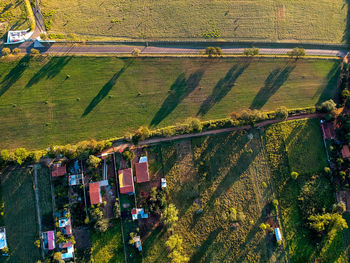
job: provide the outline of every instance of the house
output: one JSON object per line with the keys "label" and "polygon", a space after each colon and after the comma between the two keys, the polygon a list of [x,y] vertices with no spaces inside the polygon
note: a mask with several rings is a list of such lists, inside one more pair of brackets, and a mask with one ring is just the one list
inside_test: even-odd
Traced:
{"label": "house", "polygon": [[148,157],[144,156],[140,158],[139,163],[137,163],[135,164],[136,176],[136,182],[139,183],[147,182],[151,179],[149,179],[148,165],[147,158]]}
{"label": "house", "polygon": [[335,128],[333,122],[322,122],[321,125],[324,139],[334,139],[336,136]]}
{"label": "house", "polygon": [[0,249],[5,249],[3,248],[7,247],[6,235],[6,231],[4,227],[0,227]]}
{"label": "house", "polygon": [[143,208],[133,208],[131,212],[132,216],[132,220],[144,219],[148,218],[148,214],[145,213]]}
{"label": "house", "polygon": [[53,177],[57,177],[62,176],[66,174],[66,168],[65,164],[63,167],[61,163],[56,163],[58,164],[53,164],[52,167],[51,176]]}
{"label": "house", "polygon": [[73,175],[69,175],[69,184],[70,186],[81,185],[83,182],[83,175],[81,174],[77,174]]}
{"label": "house", "polygon": [[166,179],[165,178],[161,178],[161,188],[166,188],[167,186]]}
{"label": "house", "polygon": [[61,259],[63,260],[72,259],[74,256],[74,246],[72,245],[66,248],[62,251],[61,252],[62,254]]}
{"label": "house", "polygon": [[46,231],[48,232],[43,232],[42,235],[43,248],[46,249],[51,250],[55,249],[55,232],[53,231]]}
{"label": "house", "polygon": [[137,236],[133,238],[134,243],[136,247],[139,251],[142,251],[142,248],[140,236]]}
{"label": "house", "polygon": [[341,151],[342,155],[342,158],[345,159],[350,158],[350,152],[349,147],[348,145],[344,145]]}
{"label": "house", "polygon": [[69,211],[67,209],[65,212],[64,210],[63,216],[60,217],[58,221],[58,223],[61,233],[62,233],[69,236],[72,234],[71,221],[69,216],[66,215],[69,215]]}
{"label": "house", "polygon": [[98,204],[102,202],[102,197],[100,191],[100,186],[98,182],[94,182],[96,183],[90,183],[89,186],[90,202],[93,206],[94,205]]}
{"label": "house", "polygon": [[133,180],[132,169],[130,168],[122,170],[120,170],[118,172],[118,176],[120,189],[120,193],[123,194],[134,194],[134,184]]}
{"label": "house", "polygon": [[281,233],[279,228],[275,228],[274,230],[276,239],[278,243],[279,242],[283,240],[282,239]]}

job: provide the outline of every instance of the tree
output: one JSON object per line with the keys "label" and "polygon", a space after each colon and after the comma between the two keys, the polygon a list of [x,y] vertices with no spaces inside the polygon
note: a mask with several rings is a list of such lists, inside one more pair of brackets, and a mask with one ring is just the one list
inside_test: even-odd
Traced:
{"label": "tree", "polygon": [[288,117],[288,109],[285,107],[284,106],[277,108],[277,109],[275,113],[276,119],[282,120],[286,120]]}
{"label": "tree", "polygon": [[109,224],[109,220],[107,219],[101,219],[97,221],[95,225],[95,229],[102,233],[106,232],[108,228]]}
{"label": "tree", "polygon": [[305,56],[306,54],[305,50],[303,48],[299,48],[297,47],[295,48],[291,51],[286,54],[291,57],[292,58],[293,58],[297,59]]}
{"label": "tree", "polygon": [[259,227],[259,228],[264,231],[268,228],[267,227],[265,223],[261,223]]}
{"label": "tree", "polygon": [[26,149],[24,148],[17,148],[14,152],[14,158],[17,163],[17,164],[21,165],[27,158],[28,157],[28,153]]}
{"label": "tree", "polygon": [[174,204],[170,204],[165,210],[162,216],[164,223],[167,227],[173,227],[176,223],[178,220],[178,211]]}
{"label": "tree", "polygon": [[182,244],[183,240],[182,239],[178,234],[173,234],[175,235],[171,235],[169,238],[165,243],[165,244],[169,251],[171,251],[175,249],[178,250],[182,250]]}
{"label": "tree", "polygon": [[10,158],[10,154],[8,150],[5,149],[1,151],[0,154],[0,163],[6,163],[8,162]]}
{"label": "tree", "polygon": [[272,202],[272,203],[276,210],[277,210],[279,203],[277,199],[274,199]]}
{"label": "tree", "polygon": [[324,167],[324,172],[327,174],[331,174],[331,169],[328,167]]}
{"label": "tree", "polygon": [[36,55],[40,54],[39,50],[33,48],[32,47],[31,52],[32,55]]}
{"label": "tree", "polygon": [[12,51],[8,48],[3,48],[2,51],[1,50],[3,56],[8,56],[11,52]]}
{"label": "tree", "polygon": [[223,53],[221,48],[220,47],[216,47],[215,49],[216,51],[216,55],[219,56],[223,56]]}
{"label": "tree", "polygon": [[230,220],[233,221],[237,221],[237,212],[235,208],[230,208],[229,217]]}
{"label": "tree", "polygon": [[118,198],[117,197],[115,202],[114,209],[115,216],[117,219],[120,218],[121,214],[119,202]]}
{"label": "tree", "polygon": [[298,173],[293,171],[292,173],[291,171],[291,175],[292,179],[296,180],[298,178],[299,174]]}
{"label": "tree", "polygon": [[258,48],[252,47],[254,48],[248,48],[244,49],[243,55],[244,54],[246,56],[254,56],[259,55],[260,51]]}
{"label": "tree", "polygon": [[21,53],[21,49],[17,48],[14,48],[12,51],[13,54],[17,54]]}
{"label": "tree", "polygon": [[218,56],[222,56],[223,55],[222,51],[220,47],[207,47],[205,51],[205,54],[209,56],[208,57]]}
{"label": "tree", "polygon": [[101,159],[93,155],[90,155],[88,161],[87,161],[90,166],[96,168],[97,168],[101,161]]}
{"label": "tree", "polygon": [[135,48],[132,50],[132,55],[135,57],[139,56],[139,55],[141,52],[139,49]]}
{"label": "tree", "polygon": [[342,98],[345,100],[349,98],[350,96],[350,91],[348,90],[343,90],[341,94]]}
{"label": "tree", "polygon": [[189,259],[187,256],[180,254],[182,253],[178,250],[173,250],[168,256],[171,260],[172,263],[186,263],[190,260]]}
{"label": "tree", "polygon": [[326,113],[328,113],[336,109],[336,104],[331,98],[330,100],[324,101],[320,106],[320,110]]}
{"label": "tree", "polygon": [[54,255],[54,257],[53,257],[55,261],[60,262],[62,257],[62,253],[60,252],[55,252]]}
{"label": "tree", "polygon": [[41,244],[40,240],[39,239],[35,241],[34,244],[37,248],[40,248]]}
{"label": "tree", "polygon": [[344,202],[340,201],[339,203],[333,205],[332,212],[335,213],[341,214],[345,212],[346,210],[346,206]]}
{"label": "tree", "polygon": [[198,118],[188,118],[186,121],[187,125],[189,125],[190,130],[189,132],[195,131],[197,132],[201,132],[203,127],[202,123],[201,122]]}
{"label": "tree", "polygon": [[123,151],[122,156],[124,160],[129,161],[133,160],[134,156],[134,152],[127,149]]}

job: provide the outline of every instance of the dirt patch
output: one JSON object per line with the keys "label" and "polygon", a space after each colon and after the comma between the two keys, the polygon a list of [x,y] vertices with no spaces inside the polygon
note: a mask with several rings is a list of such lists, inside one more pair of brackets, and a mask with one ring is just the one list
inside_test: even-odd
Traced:
{"label": "dirt patch", "polygon": [[89,248],[91,247],[90,234],[88,227],[81,227],[79,228],[74,228],[73,230],[73,234],[75,238],[76,242],[75,247],[78,249],[84,249]]}
{"label": "dirt patch", "polygon": [[278,6],[277,9],[277,17],[278,21],[283,21],[285,18],[285,7],[283,4],[282,6]]}

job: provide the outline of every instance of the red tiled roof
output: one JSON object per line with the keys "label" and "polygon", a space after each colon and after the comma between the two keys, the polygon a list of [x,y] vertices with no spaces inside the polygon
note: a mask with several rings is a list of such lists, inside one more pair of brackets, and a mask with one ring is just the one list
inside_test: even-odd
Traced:
{"label": "red tiled roof", "polygon": [[90,183],[89,185],[90,203],[93,205],[101,203],[100,189],[98,181],[94,183]]}
{"label": "red tiled roof", "polygon": [[72,243],[71,242],[67,242],[65,243],[61,243],[60,246],[62,249],[65,248],[72,247]]}
{"label": "red tiled roof", "polygon": [[53,165],[52,168],[52,174],[51,172],[52,177],[57,177],[62,176],[66,174],[66,166],[61,166]]}
{"label": "red tiled roof", "polygon": [[66,228],[66,233],[67,235],[71,235],[72,234],[71,225],[67,225]]}
{"label": "red tiled roof", "polygon": [[149,182],[148,163],[146,162],[142,162],[144,163],[136,163],[135,165],[136,175],[137,183]]}
{"label": "red tiled roof", "polygon": [[341,151],[343,159],[344,158],[350,158],[350,152],[349,147],[348,145],[344,145]]}
{"label": "red tiled roof", "polygon": [[134,186],[133,179],[132,170],[130,167],[129,169],[119,170],[118,173],[119,183],[120,189],[120,193],[123,194],[128,194],[132,192],[134,192]]}

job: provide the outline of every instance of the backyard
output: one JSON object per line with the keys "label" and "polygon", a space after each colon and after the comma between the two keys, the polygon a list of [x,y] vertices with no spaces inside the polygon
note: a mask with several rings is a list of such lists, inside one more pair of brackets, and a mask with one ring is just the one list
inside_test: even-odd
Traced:
{"label": "backyard", "polygon": [[[311,262],[315,261],[326,262],[346,262],[345,258],[344,241],[341,232],[338,232],[328,247],[322,242],[318,245],[312,240],[309,228],[306,227],[306,219],[311,213],[315,214],[325,212],[330,212],[334,203],[336,203],[335,190],[329,179],[324,175],[323,168],[328,166],[319,123],[318,119],[285,122],[272,125],[266,130],[266,147],[268,154],[273,177],[276,187],[276,193],[279,201],[284,229],[284,233],[289,251],[289,257],[291,262]],[[292,179],[290,175],[292,171],[300,174],[296,180]]]}
{"label": "backyard", "polygon": [[348,25],[348,0],[331,0],[313,1],[297,0],[293,1],[281,0],[223,1],[199,0],[157,1],[129,0],[125,1],[107,0],[103,2],[97,0],[73,2],[68,0],[42,0],[41,5],[47,22],[52,33],[75,34],[81,35],[88,39],[104,39],[108,38],[131,39],[185,40],[210,39],[222,39],[234,41],[276,41],[334,43],[347,42],[348,36],[346,32]]}
{"label": "backyard", "polygon": [[[278,226],[278,220],[274,209],[271,204],[274,196],[266,154],[264,150],[264,138],[259,131],[246,132],[242,131],[218,136],[204,137],[161,145],[161,157],[158,161],[162,160],[163,172],[167,180],[169,195],[168,203],[174,204],[179,211],[179,219],[172,234],[178,234],[183,240],[183,249],[182,254],[190,258],[190,262],[266,262],[285,262],[285,254],[283,246],[278,247],[271,234],[259,229],[259,224],[268,222],[274,227]],[[167,249],[164,244],[169,236],[163,227],[158,226],[144,242],[144,262],[169,262]],[[233,216],[236,211],[237,217]]]}
{"label": "backyard", "polygon": [[7,240],[9,248],[9,257],[0,259],[4,262],[18,263],[16,262],[31,263],[40,259],[40,250],[34,246],[34,241],[38,239],[38,231],[35,206],[35,200],[33,186],[32,172],[30,168],[16,167],[9,167],[1,176],[1,180],[2,196],[5,206],[4,226],[6,227]]}
{"label": "backyard", "polygon": [[24,57],[17,60],[1,60],[0,68],[0,148],[26,147],[30,149],[46,148],[51,145],[72,143],[88,139],[103,139],[123,135],[128,132],[135,130],[140,126],[161,127],[182,122],[188,117],[196,116],[204,120],[224,118],[231,112],[249,108],[267,110],[272,110],[282,105],[291,108],[312,106],[327,99],[335,97],[340,64],[340,60],[308,60],[228,58],[229,59],[148,58],[124,59],[109,57]]}

